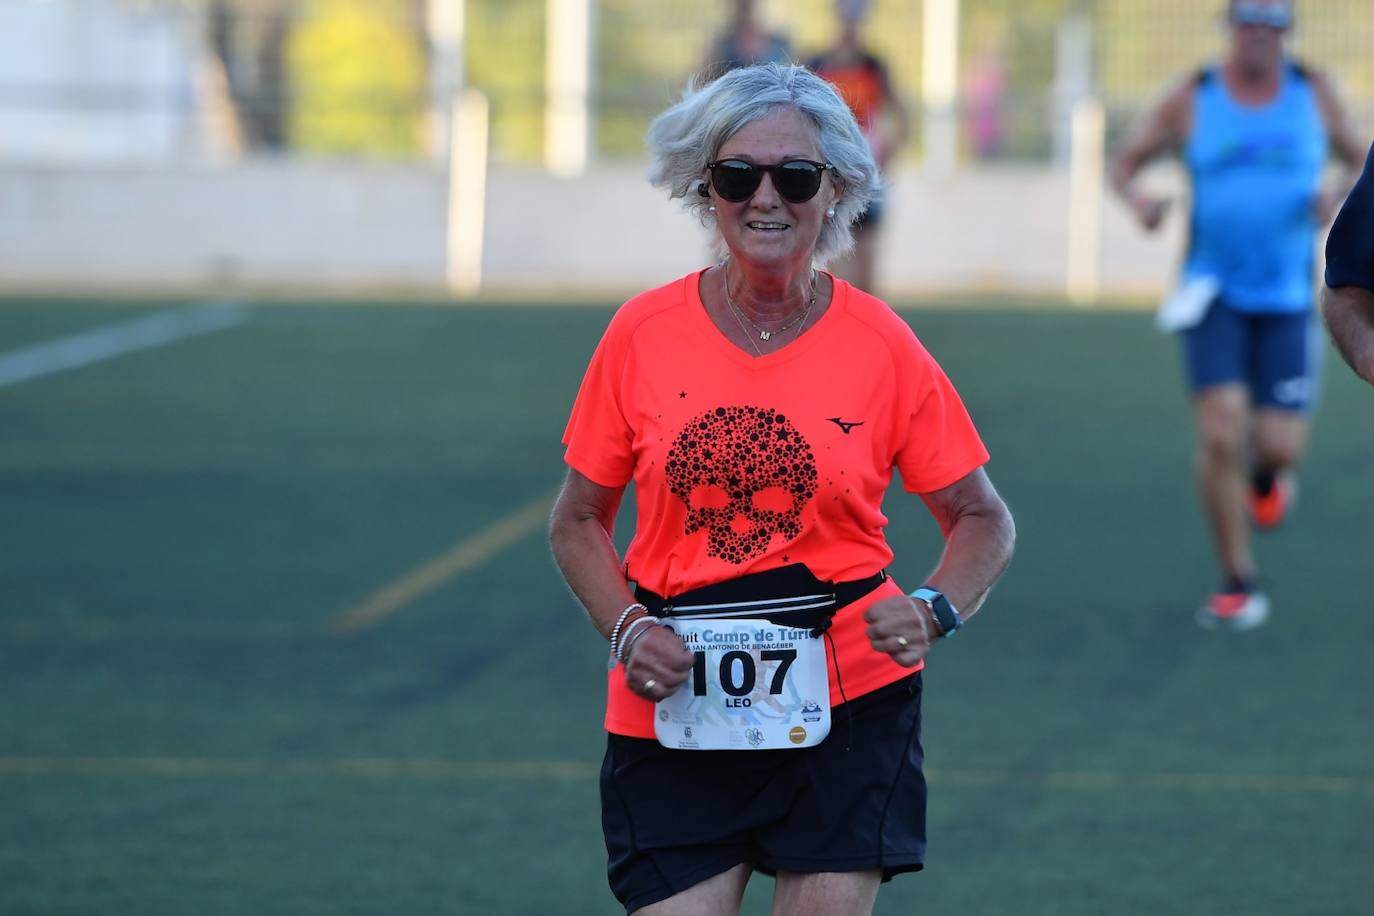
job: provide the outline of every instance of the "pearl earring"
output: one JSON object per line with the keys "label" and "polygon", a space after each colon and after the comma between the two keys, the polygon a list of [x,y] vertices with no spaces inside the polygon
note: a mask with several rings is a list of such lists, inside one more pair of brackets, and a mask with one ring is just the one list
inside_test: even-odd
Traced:
{"label": "pearl earring", "polygon": [[707,207],[709,213],[710,212],[715,212],[717,208],[713,205],[711,205]]}
{"label": "pearl earring", "polygon": [[836,216],[836,211],[833,207],[829,208],[825,211],[825,215],[827,219],[832,219]]}

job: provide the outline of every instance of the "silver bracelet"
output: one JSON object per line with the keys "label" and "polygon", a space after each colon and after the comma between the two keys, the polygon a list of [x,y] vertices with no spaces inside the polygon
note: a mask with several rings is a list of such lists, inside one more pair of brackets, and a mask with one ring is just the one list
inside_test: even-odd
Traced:
{"label": "silver bracelet", "polygon": [[[637,617],[626,627],[621,639],[620,648],[618,658],[623,664],[628,664],[633,647],[638,640],[652,627],[661,624],[660,618],[647,615]],[[636,630],[641,623],[650,625]]]}
{"label": "silver bracelet", "polygon": [[633,602],[622,611],[613,627],[610,637],[610,647],[613,658],[619,658],[619,647],[621,630],[626,621],[636,610],[640,610],[647,614],[648,610],[646,606],[638,602]]}

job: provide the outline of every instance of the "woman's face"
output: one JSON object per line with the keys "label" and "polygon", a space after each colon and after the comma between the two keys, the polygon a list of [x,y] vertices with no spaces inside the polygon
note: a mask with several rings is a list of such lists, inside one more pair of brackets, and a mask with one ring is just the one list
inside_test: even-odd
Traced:
{"label": "woman's face", "polygon": [[[734,203],[721,198],[712,187],[710,194],[721,236],[734,259],[758,267],[809,268],[827,208],[832,207],[839,196],[830,170],[824,171],[819,192],[807,202],[791,203],[776,192],[771,175],[765,174],[757,190],[746,200]],[[760,165],[774,165],[793,158],[824,162],[813,124],[794,108],[782,107],[740,129],[718,149],[716,160],[737,159]]]}

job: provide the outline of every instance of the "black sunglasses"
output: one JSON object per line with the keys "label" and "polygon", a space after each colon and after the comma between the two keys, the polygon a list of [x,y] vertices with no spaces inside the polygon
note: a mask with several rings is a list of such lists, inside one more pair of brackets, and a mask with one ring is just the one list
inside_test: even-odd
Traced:
{"label": "black sunglasses", "polygon": [[791,203],[803,203],[812,199],[820,189],[824,170],[834,170],[834,165],[803,159],[787,159],[773,165],[762,165],[732,158],[708,162],[707,167],[711,174],[711,185],[722,199],[736,203],[746,200],[758,190],[765,172],[769,175],[778,194]]}

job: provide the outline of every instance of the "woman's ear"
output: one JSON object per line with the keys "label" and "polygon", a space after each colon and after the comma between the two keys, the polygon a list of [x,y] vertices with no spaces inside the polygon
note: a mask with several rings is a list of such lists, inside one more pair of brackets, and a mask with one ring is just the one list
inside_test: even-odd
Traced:
{"label": "woman's ear", "polygon": [[830,208],[836,207],[839,201],[843,196],[845,186],[842,180],[833,178],[830,184],[831,197],[829,203]]}

